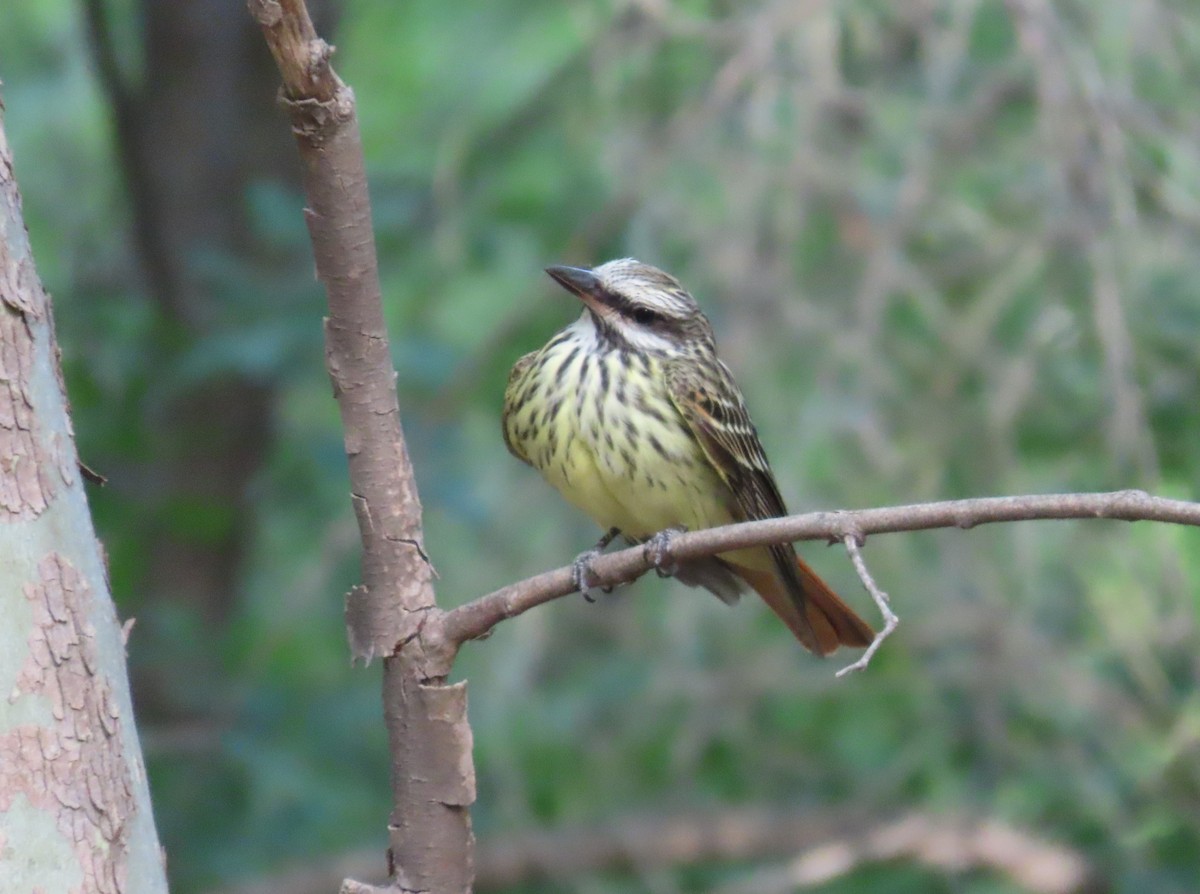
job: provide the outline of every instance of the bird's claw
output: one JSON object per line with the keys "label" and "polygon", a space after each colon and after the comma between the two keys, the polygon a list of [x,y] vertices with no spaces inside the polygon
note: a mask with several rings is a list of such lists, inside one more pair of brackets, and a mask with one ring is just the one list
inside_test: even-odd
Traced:
{"label": "bird's claw", "polygon": [[[590,581],[593,575],[591,567],[591,563],[597,558],[619,533],[619,529],[613,527],[600,539],[594,547],[578,555],[572,563],[572,581],[575,587],[589,604],[595,602]],[[604,594],[612,593],[613,586],[605,586],[599,588]]]}
{"label": "bird's claw", "polygon": [[646,542],[644,549],[645,558],[654,566],[657,575],[661,578],[671,577],[677,572],[677,565],[671,554],[671,542],[676,535],[685,532],[686,528],[681,527],[665,529],[657,533]]}
{"label": "bird's claw", "polygon": [[591,562],[603,552],[598,548],[593,548],[577,555],[572,564],[572,581],[575,587],[588,603],[595,603],[595,598],[592,594],[592,588],[589,582],[592,576]]}

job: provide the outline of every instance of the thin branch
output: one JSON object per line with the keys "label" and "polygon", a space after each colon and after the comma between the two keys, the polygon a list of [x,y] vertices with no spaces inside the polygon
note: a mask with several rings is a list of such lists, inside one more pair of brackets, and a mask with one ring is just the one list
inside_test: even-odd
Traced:
{"label": "thin branch", "polygon": [[[784,542],[821,540],[840,541],[849,536],[949,528],[969,529],[982,524],[1033,520],[1097,518],[1130,521],[1153,521],[1200,526],[1200,504],[1151,496],[1142,491],[1130,490],[1116,492],[1017,496],[971,499],[849,511],[823,511],[682,533],[671,540],[671,554],[675,560],[688,560],[743,548]],[[442,627],[447,640],[454,645],[486,635],[497,624],[546,602],[575,592],[570,565],[504,587],[446,613]],[[615,586],[633,581],[652,567],[641,545],[600,557],[591,564],[593,586]]]}
{"label": "thin branch", "polygon": [[[917,809],[882,818],[877,805],[826,806],[819,811],[794,811],[764,808],[746,808],[656,816],[624,816],[596,825],[510,831],[482,839],[478,849],[476,890],[507,890],[540,882],[570,882],[577,888],[583,876],[615,871],[644,873],[682,867],[788,859],[788,866],[751,872],[737,883],[737,889],[762,893],[788,878],[785,890],[811,886],[882,860],[905,860],[953,873],[977,867],[1005,875],[1035,894],[1079,894],[1104,890],[1098,873],[1080,852],[994,818],[936,816]],[[328,894],[344,875],[379,879],[381,867],[376,853],[356,851],[217,891],[213,894]]]}
{"label": "thin branch", "polygon": [[338,894],[394,894],[396,889],[392,887],[383,887],[362,883],[350,878],[344,878],[338,890]]}
{"label": "thin branch", "polygon": [[856,671],[864,670],[885,639],[890,636],[899,624],[899,619],[891,609],[888,595],[877,585],[865,564],[858,541],[860,536],[852,533],[841,538],[861,581],[883,616],[886,625],[877,634],[862,656],[856,661],[838,671],[835,676],[840,677]]}
{"label": "thin branch", "polygon": [[896,819],[871,824],[813,846],[784,867],[752,873],[750,877],[721,889],[722,894],[787,894],[796,890],[819,887],[873,863],[903,860],[955,875],[973,869],[986,869],[1003,876],[1031,894],[1085,894],[1109,890],[1109,886],[1080,854],[994,819],[970,819],[936,816],[915,810]]}

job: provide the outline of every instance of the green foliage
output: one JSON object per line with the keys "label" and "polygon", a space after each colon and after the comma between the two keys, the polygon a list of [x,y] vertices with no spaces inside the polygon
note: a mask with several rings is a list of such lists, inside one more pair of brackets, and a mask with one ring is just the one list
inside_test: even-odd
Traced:
{"label": "green foliage", "polygon": [[[1186,4],[1146,3],[674,3],[363,3],[345,7],[335,61],[359,99],[402,406],[442,602],[450,606],[573,557],[596,533],[502,449],[497,418],[506,369],[578,312],[540,273],[543,265],[633,255],[675,271],[710,312],[792,507],[870,506],[972,495],[1138,487],[1191,499],[1200,487],[1200,279],[1199,16]],[[950,811],[995,817],[1078,849],[1122,892],[1189,891],[1200,869],[1197,665],[1200,535],[1164,525],[1042,523],[871,539],[865,555],[905,622],[866,675],[835,682],[839,660],[813,661],[752,601],[730,610],[704,595],[649,579],[592,607],[568,598],[517,619],[463,653],[458,671],[469,680],[480,795],[474,822],[484,842],[514,829],[728,804]],[[387,759],[373,673],[347,669],[339,595],[356,580],[356,541],[336,413],[321,364],[320,301],[307,267],[267,278],[218,255],[194,259],[222,303],[212,336],[182,352],[139,295],[105,109],[88,72],[75,7],[58,1],[5,11],[0,48],[9,129],[41,274],[54,294],[82,455],[113,478],[157,449],[145,421],[172,391],[238,374],[275,387],[278,440],[255,489],[256,533],[241,573],[239,609],[224,628],[169,611],[129,643],[135,660],[162,671],[164,697],[197,713],[196,724],[145,730],[150,769],[176,890],[186,892],[324,853],[380,843],[388,806]],[[92,497],[125,611],[137,606],[141,534],[151,525],[180,524],[203,540],[227,522],[228,507],[181,504],[147,518],[132,494]],[[862,869],[820,891],[1008,892],[1015,883],[978,870],[949,878],[899,863]],[[299,198],[263,187],[244,197],[254,237],[282,253],[305,240]],[[653,890],[702,891],[739,878],[735,869],[701,867],[654,878]],[[867,604],[844,557],[811,544],[804,552],[857,605]],[[647,881],[614,874],[568,890],[650,891]]]}

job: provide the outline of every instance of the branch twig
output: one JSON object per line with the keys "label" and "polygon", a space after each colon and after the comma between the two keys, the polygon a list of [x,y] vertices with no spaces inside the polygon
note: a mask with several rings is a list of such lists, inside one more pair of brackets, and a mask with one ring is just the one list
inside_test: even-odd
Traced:
{"label": "branch twig", "polygon": [[[982,498],[849,511],[816,512],[682,533],[671,539],[672,558],[686,560],[743,548],[784,542],[820,540],[843,541],[847,536],[949,528],[969,529],[982,524],[1031,520],[1098,518],[1129,521],[1145,520],[1200,526],[1200,504],[1151,496],[1142,491],[1130,490],[1107,493],[1085,493]],[[447,642],[454,647],[467,640],[482,637],[500,622],[556,598],[575,592],[570,565],[501,588],[445,614],[442,625]],[[640,545],[603,556],[590,563],[592,586],[615,586],[633,581],[652,567]]]}
{"label": "branch twig", "polygon": [[899,619],[891,609],[888,595],[878,587],[866,566],[859,543],[860,535],[852,533],[843,537],[843,543],[848,553],[861,581],[883,616],[886,625],[877,634],[861,657],[856,661],[838,671],[835,676],[840,677],[856,671],[864,670],[885,639],[891,635],[899,623]]}

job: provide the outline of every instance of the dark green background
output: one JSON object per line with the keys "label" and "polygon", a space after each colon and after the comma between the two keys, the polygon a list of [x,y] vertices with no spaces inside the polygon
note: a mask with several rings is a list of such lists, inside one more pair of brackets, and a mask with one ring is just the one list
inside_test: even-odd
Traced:
{"label": "dark green background", "polygon": [[[597,532],[503,450],[497,418],[507,368],[578,312],[540,268],[633,255],[678,274],[710,314],[792,508],[859,507],[982,495],[1137,487],[1192,500],[1200,483],[1200,12],[1189,2],[578,2],[353,2],[341,6],[335,64],[358,95],[401,403],[444,606],[570,560]],[[276,76],[264,65],[253,104],[228,59],[197,59],[195,79],[176,81],[188,36],[159,59],[148,25],[167,3],[121,0],[104,10],[123,80],[164,117],[132,182],[163,161],[192,155],[160,194],[191,188],[170,254],[177,305],[155,290],[139,250],[110,97],[98,84],[80,5],[41,0],[0,11],[0,64],[8,130],[40,272],[53,295],[81,455],[111,481],[90,495],[122,614],[138,618],[129,645],[155,807],[176,892],[197,892],[349,849],[383,847],[389,797],[376,668],[351,670],[341,620],[342,593],[357,580],[357,545],[337,415],[321,360],[322,295],[313,280],[285,117],[270,106]],[[469,681],[480,797],[473,814],[480,838],[639,814],[760,805],[814,812],[854,807],[995,817],[1081,851],[1117,892],[1192,892],[1200,875],[1200,712],[1197,616],[1200,534],[1162,524],[1042,523],[871,538],[865,556],[905,622],[865,675],[835,681],[842,658],[813,660],[757,602],[729,610],[710,597],[651,577],[592,606],[569,597],[519,618],[463,652],[456,672]],[[866,869],[820,891],[1009,893],[1016,883],[981,871],[947,877],[901,864]],[[574,879],[548,891],[706,891],[749,868],[703,867]],[[869,603],[842,552],[809,544],[804,555],[865,613]],[[188,208],[220,199],[225,210],[191,221]],[[206,179],[247,155],[236,177]],[[169,89],[196,102],[154,104]]]}

